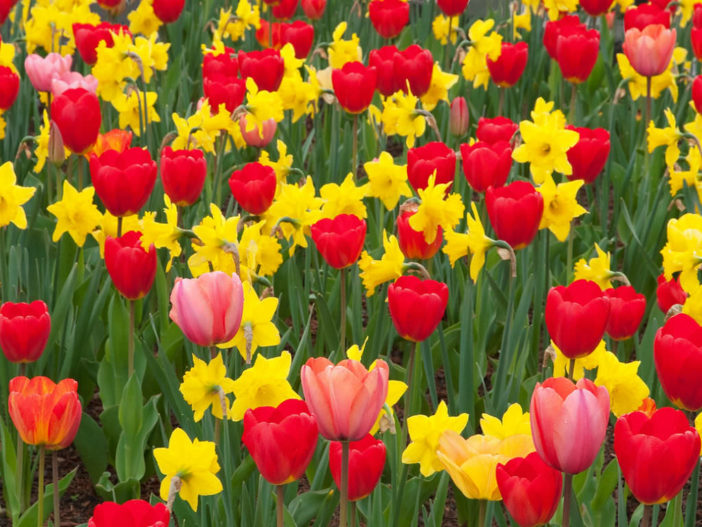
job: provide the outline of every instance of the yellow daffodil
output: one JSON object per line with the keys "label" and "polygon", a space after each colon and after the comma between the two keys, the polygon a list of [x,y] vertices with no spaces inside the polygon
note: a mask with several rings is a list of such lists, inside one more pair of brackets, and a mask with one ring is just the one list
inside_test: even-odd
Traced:
{"label": "yellow daffodil", "polygon": [[456,29],[459,25],[459,17],[455,16],[450,18],[441,14],[440,14],[432,21],[432,29],[434,37],[437,40],[443,45],[448,45],[449,38],[453,45],[456,43],[458,33]]}
{"label": "yellow daffodil", "polygon": [[544,202],[544,209],[539,229],[548,228],[556,237],[559,241],[563,241],[568,237],[572,220],[581,215],[587,213],[587,210],[577,203],[576,194],[585,181],[581,180],[570,181],[556,185],[551,176],[547,174],[544,183],[536,189],[542,195]]}
{"label": "yellow daffodil", "polygon": [[114,45],[109,48],[104,41],[100,41],[97,47],[97,60],[92,68],[91,73],[98,81],[97,95],[106,102],[112,101],[123,93],[127,78],[137,79],[141,75],[137,63],[128,54],[132,47],[133,43],[130,35],[123,32],[112,33]]}
{"label": "yellow daffodil", "polygon": [[287,153],[287,146],[282,140],[277,140],[276,144],[278,155],[278,161],[272,161],[269,153],[265,150],[262,151],[258,162],[265,166],[269,166],[273,168],[276,174],[278,184],[276,188],[276,193],[280,193],[280,186],[287,182],[287,178],[293,163],[293,156]]}
{"label": "yellow daffodil", "polygon": [[250,223],[245,226],[241,235],[239,246],[239,250],[240,258],[243,263],[242,268],[242,279],[251,281],[254,277],[245,275],[247,270],[249,275],[253,273],[258,276],[273,276],[283,262],[283,257],[281,253],[281,245],[277,239],[264,233],[265,221],[260,221],[255,223]]}
{"label": "yellow daffodil", "polygon": [[421,100],[423,108],[428,111],[432,111],[440,101],[449,101],[448,93],[449,89],[455,85],[458,80],[458,75],[443,72],[438,63],[434,63],[433,70],[429,89],[425,94],[421,96]]}
{"label": "yellow daffodil", "polygon": [[213,270],[218,270],[231,274],[237,271],[233,255],[228,246],[238,244],[238,224],[240,220],[239,216],[225,218],[221,211],[215,204],[211,203],[210,208],[211,215],[206,217],[196,226],[192,228],[199,241],[193,244],[194,254],[188,259],[188,265],[194,277],[209,271],[211,266]]}
{"label": "yellow daffodil", "polygon": [[486,59],[496,60],[499,56],[501,52],[501,48],[502,36],[496,32],[489,33],[493,29],[495,22],[491,19],[486,20],[478,20],[471,25],[468,35],[471,45],[462,63],[462,73],[465,79],[472,82],[474,88],[481,86],[485,89],[487,89],[490,77]]}
{"label": "yellow daffodil", "polygon": [[13,163],[9,161],[0,166],[0,229],[12,223],[20,229],[25,229],[27,225],[26,215],[22,206],[33,196],[36,190],[34,187],[23,187],[16,184],[16,178]]}
{"label": "yellow daffodil", "polygon": [[690,188],[696,188],[699,195],[700,189],[699,173],[702,166],[702,157],[698,148],[695,147],[690,149],[685,159],[688,166],[688,170],[675,170],[679,168],[677,164],[671,168],[669,166],[669,174],[670,178],[669,183],[671,196],[675,197],[685,184]]}
{"label": "yellow daffodil", "polygon": [[200,441],[196,438],[192,442],[186,432],[180,428],[176,428],[171,434],[168,447],[154,449],[154,457],[159,469],[165,475],[160,486],[160,497],[164,500],[168,500],[170,488],[174,477],[178,477],[180,481],[180,489],[179,494],[182,499],[188,502],[193,510],[197,511],[199,495],[205,496],[218,494],[223,489],[222,484],[215,474],[220,470],[214,442],[206,441]]}
{"label": "yellow daffodil", "polygon": [[347,62],[362,61],[362,51],[359,42],[358,36],[354,33],[350,40],[343,40],[343,36],[347,28],[347,22],[341,22],[335,28],[332,35],[333,43],[328,47],[329,63],[332,69],[341,69]]}
{"label": "yellow daffodil", "polygon": [[410,197],[412,193],[407,182],[408,178],[407,173],[407,165],[395,165],[393,159],[392,155],[385,151],[375,160],[364,163],[364,169],[368,175],[369,183],[367,191],[369,196],[379,198],[383,203],[387,210],[393,210],[397,205],[401,196]]}
{"label": "yellow daffodil", "polygon": [[426,188],[418,190],[420,204],[416,212],[409,220],[410,227],[418,232],[423,232],[426,243],[433,243],[436,237],[438,227],[441,226],[444,230],[449,231],[459,222],[465,211],[465,207],[459,194],[453,193],[445,195],[450,183],[435,184],[435,174],[431,174]]}
{"label": "yellow daffodil", "polygon": [[63,192],[61,200],[47,207],[47,211],[57,217],[57,223],[52,238],[54,242],[58,241],[64,232],[68,232],[78,247],[82,247],[88,234],[96,228],[102,221],[102,216],[97,207],[93,202],[95,190],[93,187],[88,187],[79,192],[66,180],[63,183]]}
{"label": "yellow daffodil", "polygon": [[19,74],[15,65],[14,66],[15,47],[13,44],[5,42],[0,41],[0,66],[4,66],[7,67],[15,73]]}
{"label": "yellow daffodil", "polygon": [[397,238],[393,235],[388,236],[387,231],[383,231],[383,241],[384,253],[380,260],[374,260],[366,250],[361,255],[359,262],[360,275],[368,297],[373,295],[377,286],[383,283],[394,280],[402,276],[404,265],[404,256],[400,248]]}
{"label": "yellow daffodil", "polygon": [[618,5],[620,10],[620,12],[624,13],[630,6],[634,4],[635,0],[615,0],[614,4],[612,5]]}
{"label": "yellow daffodil", "polygon": [[[701,437],[702,435],[702,413],[698,414],[696,418],[695,417],[694,425]],[[701,447],[701,451],[700,454],[702,458],[702,445]]]}
{"label": "yellow daffodil", "polygon": [[449,256],[452,267],[458,259],[471,253],[470,273],[471,279],[475,282],[485,262],[485,253],[496,243],[491,238],[487,237],[476,207],[475,202],[471,202],[471,209],[473,214],[468,213],[466,217],[468,233],[464,234],[455,232],[451,230],[446,230],[444,236],[447,242],[441,251]]}
{"label": "yellow daffodil", "polygon": [[246,107],[248,112],[246,120],[247,124],[246,131],[251,131],[257,128],[262,135],[262,127],[264,122],[272,118],[277,122],[283,121],[284,115],[282,102],[280,96],[276,93],[258,89],[255,82],[252,77],[248,77],[246,81],[247,97]]}
{"label": "yellow daffodil", "polygon": [[524,7],[520,13],[514,13],[512,17],[513,29],[513,38],[514,40],[522,38],[522,34],[518,31],[522,29],[527,33],[531,31],[531,11],[528,7]]}
{"label": "yellow daffodil", "polygon": [[617,417],[630,412],[636,411],[650,392],[648,386],[637,374],[641,361],[633,361],[629,363],[621,363],[612,352],[606,352],[600,357],[595,384],[606,387],[609,394],[612,413]]}
{"label": "yellow daffodil", "polygon": [[698,286],[687,298],[684,303],[682,308],[682,312],[690,316],[696,320],[698,324],[702,324],[702,286]]}
{"label": "yellow daffodil", "polygon": [[178,240],[182,237],[183,231],[177,226],[178,218],[178,211],[176,205],[171,202],[167,195],[164,194],[164,201],[166,206],[163,210],[167,219],[166,223],[160,223],[155,221],[155,212],[146,212],[141,222],[141,226],[142,236],[141,241],[145,251],[152,243],[157,248],[168,248],[170,256],[169,261],[166,267],[166,273],[170,270],[173,260],[181,255],[182,248]]}
{"label": "yellow daffodil", "polygon": [[211,407],[213,416],[219,419],[223,419],[229,405],[226,399],[225,395],[233,392],[234,386],[234,381],[226,376],[226,369],[220,352],[207,363],[193,355],[193,367],[186,371],[179,389],[185,400],[193,409],[195,422],[199,422],[203,417],[206,410]]}
{"label": "yellow daffodil", "polygon": [[[585,376],[585,370],[592,370],[598,367],[601,357],[607,352],[606,348],[606,344],[603,339],[592,353],[582,358],[575,359],[573,376],[574,380],[579,380]],[[553,377],[565,377],[570,365],[570,359],[563,354],[553,341],[551,341],[551,347],[555,353],[555,357],[553,360]]]}
{"label": "yellow daffodil", "polygon": [[415,415],[407,419],[408,430],[411,441],[402,454],[402,463],[407,464],[419,463],[421,475],[428,477],[444,468],[436,453],[439,446],[439,439],[445,431],[451,431],[457,434],[461,433],[467,424],[469,416],[466,412],[455,416],[449,416],[446,403],[442,400],[438,406],[436,412],[433,416]]}
{"label": "yellow daffodil", "polygon": [[494,437],[498,439],[504,439],[511,436],[518,435],[525,435],[531,438],[530,416],[529,412],[524,412],[518,403],[514,403],[508,407],[501,420],[498,418],[485,413],[482,414],[480,422],[481,429],[484,435]]}
{"label": "yellow daffodil", "polygon": [[282,184],[279,194],[271,206],[264,214],[269,229],[279,229],[283,237],[292,241],[289,251],[291,255],[297,246],[307,248],[307,240],[306,236],[309,232],[309,227],[319,219],[321,205],[323,200],[315,195],[315,189],[312,178],[308,176],[302,186],[295,184]]}
{"label": "yellow daffodil", "polygon": [[469,243],[470,235],[466,233],[462,233],[451,230],[443,232],[446,243],[442,248],[442,252],[449,257],[451,267],[453,267],[458,259],[468,256],[470,254]]}
{"label": "yellow daffodil", "polygon": [[140,34],[148,36],[157,33],[163,23],[156,15],[153,9],[153,0],[141,0],[137,8],[130,12],[127,16],[129,23],[129,30],[133,35]]}
{"label": "yellow daffodil", "polygon": [[408,148],[413,148],[416,138],[423,135],[426,129],[426,121],[424,116],[417,111],[416,107],[419,99],[412,94],[399,91],[394,94],[383,101],[383,110],[380,118],[386,134],[391,135],[397,134],[406,137],[406,144]]}
{"label": "yellow daffodil", "polygon": [[561,13],[569,13],[575,11],[578,5],[578,0],[544,0],[544,6],[548,13],[548,16],[551,21],[557,20],[561,15]]}
{"label": "yellow daffodil", "polygon": [[334,183],[329,183],[322,186],[320,190],[320,196],[324,203],[321,210],[321,218],[333,218],[341,214],[349,214],[364,219],[368,216],[363,199],[367,196],[368,184],[356,186],[353,173],[348,173],[341,185]]}
{"label": "yellow daffodil", "polygon": [[[118,237],[118,218],[106,211],[102,216],[99,223],[98,228],[94,230],[90,233],[99,245],[101,258],[104,258],[104,244],[107,236]],[[126,217],[122,217],[122,232],[125,233],[131,231],[141,232],[142,228],[138,215],[134,214]],[[142,239],[142,247],[143,245],[143,237]],[[150,244],[145,247],[148,248]]]}
{"label": "yellow daffodil", "polygon": [[[628,87],[633,101],[637,100],[641,97],[646,97],[647,91],[647,78],[637,73],[631,65],[625,54],[619,53],[617,56],[617,62],[622,78],[628,80]],[[655,99],[659,98],[664,90],[669,89],[674,102],[677,101],[678,93],[678,88],[675,77],[672,71],[673,66],[675,62],[675,57],[666,71],[659,75],[651,77],[651,97]]]}
{"label": "yellow daffodil", "polygon": [[698,0],[680,0],[678,4],[681,16],[680,22],[680,26],[685,27],[688,23],[692,15],[695,5],[701,2]]}
{"label": "yellow daffodil", "polygon": [[165,71],[168,65],[168,51],[171,44],[167,43],[157,42],[157,33],[153,32],[148,38],[141,36],[137,36],[129,48],[132,58],[136,60],[138,56],[138,62],[143,69],[145,82],[150,83],[154,70]]}
{"label": "yellow daffodil", "polygon": [[228,38],[234,41],[245,40],[246,29],[253,28],[259,29],[260,25],[260,9],[258,3],[251,3],[247,0],[239,0],[233,17],[231,8],[227,9],[220,9],[219,16],[217,20],[217,25],[213,35],[219,39]]}
{"label": "yellow daffodil", "polygon": [[298,73],[296,76],[284,76],[277,92],[280,97],[282,105],[284,110],[293,110],[292,122],[296,122],[302,117],[309,113],[313,113],[316,102],[319,96],[319,90],[315,88],[313,84],[303,81],[302,76]]}
{"label": "yellow daffodil", "polygon": [[664,128],[656,128],[653,121],[649,122],[647,130],[647,138],[648,152],[651,153],[659,146],[666,146],[665,159],[667,167],[673,167],[680,156],[679,140],[682,138],[682,134],[677,127],[675,117],[672,111],[667,107],[664,112],[669,125]]}
{"label": "yellow daffodil", "polygon": [[617,274],[610,269],[610,253],[602,251],[598,244],[594,244],[597,256],[588,261],[581,259],[576,262],[574,268],[574,279],[578,280],[582,279],[594,281],[599,285],[602,290],[612,288],[611,279]]}
{"label": "yellow daffodil", "polygon": [[663,269],[667,281],[672,278],[673,273],[680,272],[680,284],[686,292],[691,293],[696,290],[699,285],[697,274],[698,267],[702,262],[702,254],[699,249],[702,245],[702,216],[688,213],[678,218],[669,220],[667,227],[667,243],[661,251],[663,258]]}
{"label": "yellow daffodil", "polygon": [[[143,123],[144,113],[144,94],[136,90],[130,90],[127,95],[121,94],[110,101],[119,114],[119,127],[122,129],[130,128],[138,136],[147,123]],[[148,123],[156,122],[160,122],[160,118],[156,112],[154,106],[158,97],[157,92],[146,92],[146,99],[147,119]]]}

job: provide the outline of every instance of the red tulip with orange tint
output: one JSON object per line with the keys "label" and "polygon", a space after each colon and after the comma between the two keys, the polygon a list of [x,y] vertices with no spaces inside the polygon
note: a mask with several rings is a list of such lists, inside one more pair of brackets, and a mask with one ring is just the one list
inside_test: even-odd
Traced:
{"label": "red tulip with orange tint", "polygon": [[410,218],[414,215],[417,209],[416,204],[413,206],[403,204],[396,221],[398,242],[401,250],[405,257],[409,259],[414,259],[427,260],[432,258],[439,250],[443,242],[443,231],[440,225],[437,228],[437,232],[434,240],[430,245],[426,241],[423,232],[414,230],[409,223]]}

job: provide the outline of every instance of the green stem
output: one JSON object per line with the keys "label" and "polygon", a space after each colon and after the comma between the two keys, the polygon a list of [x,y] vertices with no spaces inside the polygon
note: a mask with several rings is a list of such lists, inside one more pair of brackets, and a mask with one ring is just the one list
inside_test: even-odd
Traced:
{"label": "green stem", "polygon": [[277,485],[276,489],[277,493],[276,512],[276,523],[277,527],[284,527],[284,485]]}
{"label": "green stem", "polygon": [[123,217],[119,216],[117,219],[117,237],[121,237],[122,233],[123,223]]}
{"label": "green stem", "polygon": [[567,283],[571,283],[573,280],[573,267],[572,269],[573,251],[574,235],[572,227],[568,235],[567,253],[566,272]]}
{"label": "green stem", "polygon": [[503,107],[504,107],[505,93],[505,88],[499,87],[498,86],[499,94],[498,111],[497,115],[502,115]]}
{"label": "green stem", "polygon": [[45,450],[43,446],[39,446],[39,457],[38,480],[38,508],[37,523],[38,527],[42,527],[43,522],[44,510],[44,482],[45,460]]}
{"label": "green stem", "polygon": [[572,482],[573,474],[565,474],[564,477],[563,495],[564,499],[563,510],[562,527],[569,527],[570,509],[571,503],[572,486]]}
{"label": "green stem", "polygon": [[6,271],[6,262],[5,260],[7,252],[6,249],[6,227],[0,227],[0,301],[5,301],[6,299],[5,291],[6,287],[6,281],[5,277]]}
{"label": "green stem", "polygon": [[59,473],[57,451],[54,450],[52,453],[52,471],[53,493],[53,509],[54,527],[60,527],[61,524],[60,519],[60,495],[58,489],[58,483],[59,479],[58,474]]}
{"label": "green stem", "polygon": [[341,473],[340,520],[339,527],[347,527],[348,488],[349,458],[349,441],[341,441],[342,448]]}
{"label": "green stem", "polygon": [[570,124],[575,124],[576,113],[577,95],[577,84],[571,83],[572,90],[571,91],[571,98],[569,116],[569,120],[568,118]]}
{"label": "green stem", "polygon": [[574,376],[575,364],[575,359],[571,358],[569,362],[569,368],[568,375],[570,379],[574,382],[575,382]]}
{"label": "green stem", "polygon": [[452,29],[453,17],[449,15],[448,28],[448,35],[447,42],[446,46],[444,50],[444,70],[447,71],[450,69],[451,64],[450,60],[453,52],[451,44],[451,33]]}
{"label": "green stem", "polygon": [[487,506],[487,501],[485,500],[480,500],[479,508],[479,512],[478,527],[484,527],[485,525]]}
{"label": "green stem", "polygon": [[357,523],[357,509],[356,504],[355,502],[351,502],[350,506],[351,518],[351,527],[356,527]]}
{"label": "green stem", "polygon": [[[644,130],[646,130],[651,117],[651,99],[652,77],[647,77],[646,88],[646,112],[645,117]],[[644,136],[645,138],[645,133]]]}
{"label": "green stem", "polygon": [[358,114],[355,114],[354,116],[352,132],[352,171],[354,178],[356,177],[358,162]]}
{"label": "green stem", "polygon": [[340,271],[340,338],[339,353],[343,356],[345,349],[346,318],[346,268],[342,268]]}
{"label": "green stem", "polygon": [[128,375],[130,378],[134,370],[134,360],[135,318],[135,300],[129,300],[129,327],[128,350]]}
{"label": "green stem", "polygon": [[17,444],[16,473],[16,485],[19,504],[19,516],[24,512],[24,491],[23,486],[24,464],[24,443],[18,433]]}
{"label": "green stem", "polygon": [[641,527],[650,527],[651,523],[652,515],[652,505],[644,505],[644,509],[643,518],[641,523]]}
{"label": "green stem", "polygon": [[215,165],[214,182],[215,187],[213,193],[215,200],[215,204],[220,207],[221,189],[221,175],[223,164],[222,159],[224,148],[226,141],[226,136],[220,132],[219,139],[219,146],[218,151],[216,155],[215,161]]}

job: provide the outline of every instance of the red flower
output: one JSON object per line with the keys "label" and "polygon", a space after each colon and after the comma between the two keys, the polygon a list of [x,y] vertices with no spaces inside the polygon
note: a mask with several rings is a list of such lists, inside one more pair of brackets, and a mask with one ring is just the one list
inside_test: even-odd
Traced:
{"label": "red flower", "polygon": [[574,83],[582,83],[588,78],[598,58],[600,37],[599,31],[593,29],[586,31],[580,31],[564,30],[559,34],[556,45],[556,59],[562,72],[562,76],[568,81]]}
{"label": "red flower", "polygon": [[636,28],[642,31],[647,25],[661,24],[670,29],[670,12],[666,10],[661,9],[654,4],[646,3],[638,6],[629,8],[624,14],[624,29],[626,31],[632,28]]}
{"label": "red flower", "polygon": [[51,102],[51,118],[59,128],[64,145],[77,154],[84,153],[95,143],[100,129],[101,121],[100,105],[96,95],[82,88],[67,89]]}
{"label": "red flower", "polygon": [[694,28],[702,28],[702,4],[695,4],[694,6],[692,18],[692,24]]}
{"label": "red flower", "polygon": [[687,293],[682,288],[679,282],[679,278],[672,277],[670,280],[666,280],[664,274],[662,274],[657,277],[657,286],[656,293],[658,306],[663,313],[668,313],[671,307],[677,304],[684,304],[687,297]]}
{"label": "red flower", "polygon": [[209,101],[212,111],[217,111],[220,104],[224,104],[228,112],[233,113],[242,103],[246,94],[245,80],[241,79],[216,75],[209,75],[203,79],[203,87],[204,95]]}
{"label": "red flower", "polygon": [[530,182],[522,181],[517,181],[503,187],[488,187],[486,191],[486,204],[490,222],[498,238],[505,241],[516,250],[526,247],[533,239],[537,233],[543,212],[543,198]]}
{"label": "red flower", "polygon": [[[691,27],[691,45],[693,52],[695,56],[698,60],[702,60],[702,28],[698,27]],[[696,5],[702,5],[701,3]]]}
{"label": "red flower", "polygon": [[588,28],[582,23],[577,15],[567,15],[556,21],[550,21],[545,25],[543,43],[549,55],[552,59],[556,60],[557,56],[557,44],[559,35],[565,31],[576,31],[585,32]]}
{"label": "red flower", "polygon": [[92,152],[98,156],[108,150],[114,150],[121,153],[130,147],[133,134],[132,132],[118,129],[113,129],[103,134],[99,134]]}
{"label": "red flower", "polygon": [[365,239],[367,226],[365,221],[353,215],[341,214],[332,219],[327,218],[319,220],[311,226],[311,235],[318,250],[328,264],[338,270],[354,264],[360,256]]}
{"label": "red flower", "polygon": [[270,207],[275,195],[277,180],[276,173],[272,167],[263,165],[257,162],[247,163],[241,170],[234,171],[229,178],[229,186],[234,197],[244,210],[253,215],[259,215],[265,212]]}
{"label": "red flower", "polygon": [[574,180],[581,179],[587,183],[593,183],[604,168],[610,151],[610,135],[608,131],[602,128],[592,129],[567,125],[567,129],[579,132],[579,139],[577,143],[567,151],[568,160],[573,169],[571,175],[567,176],[569,180]]}
{"label": "red flower", "polygon": [[489,118],[481,117],[478,121],[476,136],[478,140],[487,143],[494,143],[501,141],[511,142],[514,135],[517,131],[520,125],[505,117],[500,116],[493,118]]}
{"label": "red flower", "polygon": [[453,17],[462,14],[468,5],[470,0],[437,0],[437,3],[441,11],[447,16]]}
{"label": "red flower", "polygon": [[[360,440],[349,442],[348,500],[355,501],[362,499],[371,493],[379,481],[385,464],[386,454],[386,447],[382,441],[374,438],[369,434]],[[329,468],[336,485],[339,489],[341,485],[341,443],[337,441],[331,441],[329,449]]]}
{"label": "red flower", "polygon": [[342,69],[336,69],[332,70],[332,83],[334,92],[341,107],[348,112],[354,114],[361,113],[367,109],[371,102],[375,91],[377,76],[376,68],[372,67],[365,67],[361,62],[349,62],[344,65]]}
{"label": "red flower", "polygon": [[435,330],[443,317],[447,306],[449,291],[446,284],[432,280],[422,280],[415,276],[407,275],[399,278],[389,286],[387,300],[390,313],[393,323],[398,333],[402,338],[415,342],[425,341]]}
{"label": "red flower", "polygon": [[155,277],[157,261],[156,249],[152,243],[147,251],[143,249],[141,241],[141,232],[130,231],[117,238],[106,236],[105,245],[105,263],[109,274],[117,290],[128,300],[137,300],[144,297],[151,288]]}
{"label": "red flower", "polygon": [[500,187],[505,184],[512,166],[512,149],[509,143],[502,141],[490,144],[479,141],[471,145],[463,143],[460,147],[463,170],[466,180],[473,189],[478,192],[485,192],[489,186]]}
{"label": "red flower", "polygon": [[238,75],[238,61],[236,52],[231,48],[225,46],[224,52],[217,55],[210,53],[204,55],[202,71],[203,79],[209,77],[225,77],[229,79],[235,79]]}
{"label": "red flower", "polygon": [[513,458],[505,464],[499,463],[496,468],[496,479],[505,506],[513,518],[520,527],[532,527],[549,523],[559,504],[562,485],[562,477],[560,472],[549,466],[543,461],[537,452],[533,452],[523,458],[519,457]]}
{"label": "red flower", "polygon": [[18,94],[20,81],[19,75],[6,66],[0,66],[0,111],[8,110],[14,103]]}
{"label": "red flower", "polygon": [[137,213],[144,205],[148,199],[154,186],[157,175],[157,165],[151,158],[148,150],[134,147],[121,152],[109,150],[99,156],[92,154],[90,160],[90,169],[92,181],[96,192],[107,210],[114,216],[127,216]]}
{"label": "red flower", "polygon": [[122,504],[118,504],[113,502],[105,502],[96,506],[91,517],[88,522],[88,527],[168,527],[170,519],[170,514],[165,504],[159,503],[152,505],[145,500],[128,500]]}
{"label": "red flower", "polygon": [[298,0],[279,0],[273,3],[272,9],[272,13],[275,18],[279,20],[287,20],[293,16],[297,8],[298,4]]}
{"label": "red flower", "polygon": [[247,410],[244,416],[242,441],[250,453],[263,477],[273,485],[280,485],[292,482],[302,477],[314,454],[318,438],[318,429],[316,421],[309,411],[306,403],[302,400],[290,399],[281,403],[276,407],[265,406]]}
{"label": "red flower", "polygon": [[259,90],[263,90],[273,92],[278,90],[284,74],[284,62],[278,50],[270,49],[247,52],[240,51],[238,54],[239,70],[243,79],[253,78]]}
{"label": "red flower", "polygon": [[668,407],[659,409],[649,416],[642,412],[634,412],[621,416],[616,423],[614,433],[614,450],[623,475],[632,493],[638,501],[646,505],[657,504],[670,500],[680,492],[698,463],[700,454],[700,437],[696,429],[691,425],[683,412]]}
{"label": "red flower", "polygon": [[127,26],[102,22],[98,25],[74,23],[72,27],[76,46],[83,61],[90,65],[94,65],[97,60],[97,48],[100,42],[105,42],[106,47],[110,48],[114,46],[114,40],[111,32],[118,33],[130,34]]}
{"label": "red flower", "polygon": [[283,47],[286,43],[291,43],[295,51],[295,55],[297,59],[303,59],[307,57],[312,47],[314,40],[314,30],[313,26],[303,21],[299,20],[292,23],[286,24],[281,24],[280,35],[280,46]]}
{"label": "red flower", "polygon": [[545,311],[545,319],[547,328],[552,340],[567,358],[575,359],[584,357],[594,351],[602,339],[609,319],[610,305],[608,297],[603,294],[599,286],[594,282],[586,280],[577,280],[566,286],[551,287],[547,296]]}
{"label": "red flower", "polygon": [[394,46],[384,46],[378,49],[371,50],[369,56],[369,66],[376,68],[377,74],[377,89],[379,93],[386,97],[390,96],[401,89],[399,80],[395,74],[394,67],[395,56],[399,53],[398,48]]}
{"label": "red flower", "polygon": [[29,304],[6,302],[0,306],[0,347],[5,356],[10,362],[19,363],[33,362],[39,359],[43,352],[49,337],[51,326],[51,321],[47,306],[43,301],[37,300]]}
{"label": "red flower", "polygon": [[326,0],[301,0],[301,5],[306,17],[311,20],[315,20],[321,18],[325,10],[326,4]]}
{"label": "red flower", "polygon": [[528,46],[526,42],[520,42],[516,44],[502,43],[500,56],[494,61],[487,57],[486,61],[489,72],[494,83],[501,87],[510,87],[516,84],[520,78],[526,66],[528,55]]}
{"label": "red flower", "polygon": [[699,411],[702,407],[702,384],[700,380],[702,376],[702,327],[691,317],[685,314],[679,314],[668,319],[664,326],[657,331],[654,343],[654,358],[657,374],[666,395],[676,406],[691,411]]}
{"label": "red flower", "polygon": [[205,159],[202,151],[196,149],[192,150],[181,150],[173,151],[169,145],[162,150],[160,162],[161,175],[164,191],[173,203],[179,206],[189,206],[196,202],[202,191],[207,172]]}
{"label": "red flower", "polygon": [[454,180],[456,168],[456,156],[454,151],[442,142],[430,142],[423,146],[409,149],[407,155],[407,163],[408,179],[413,188],[417,191],[426,188],[428,184],[429,177],[436,171],[435,184],[450,183],[447,192],[451,187]]}
{"label": "red flower", "polygon": [[595,17],[605,14],[610,8],[615,0],[580,0],[580,4],[587,13],[592,16]]}
{"label": "red flower", "polygon": [[158,19],[165,24],[175,22],[179,17],[185,5],[185,0],[153,0],[153,7],[154,13]]}
{"label": "red flower", "polygon": [[17,0],[0,0],[0,25],[4,24],[5,20],[6,20],[10,12],[13,8],[17,2]]}
{"label": "red flower", "polygon": [[469,110],[465,97],[455,97],[451,102],[450,106],[449,123],[449,130],[453,136],[460,137],[467,133],[469,126]]}
{"label": "red flower", "polygon": [[408,83],[412,94],[419,98],[428,91],[431,83],[434,63],[433,57],[430,51],[422,48],[418,44],[413,44],[403,51],[399,52],[394,58],[394,74],[398,78],[399,86],[402,91],[407,92],[407,85]]}
{"label": "red flower", "polygon": [[402,205],[401,212],[396,221],[399,247],[406,258],[426,260],[430,259],[437,253],[443,242],[443,231],[440,225],[437,229],[436,239],[429,245],[425,240],[423,232],[415,231],[409,224],[409,219],[416,213],[416,208],[402,210],[406,206]]}
{"label": "red flower", "polygon": [[401,0],[372,0],[368,6],[369,16],[374,28],[383,38],[390,39],[398,36],[409,21],[409,3]]}
{"label": "red flower", "polygon": [[646,300],[645,296],[636,292],[632,286],[622,286],[615,289],[607,289],[604,293],[609,298],[610,306],[610,312],[606,332],[613,340],[624,340],[629,338],[634,335],[640,324],[644,314],[646,306]]}

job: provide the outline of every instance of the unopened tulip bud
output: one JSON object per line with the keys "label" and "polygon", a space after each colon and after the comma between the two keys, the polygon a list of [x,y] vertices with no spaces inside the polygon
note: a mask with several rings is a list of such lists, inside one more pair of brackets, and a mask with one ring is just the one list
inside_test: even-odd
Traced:
{"label": "unopened tulip bud", "polygon": [[56,165],[61,165],[65,160],[65,149],[61,133],[58,127],[54,121],[51,121],[50,126],[48,148],[48,160]]}
{"label": "unopened tulip bud", "polygon": [[451,103],[450,108],[450,115],[449,126],[451,134],[455,136],[462,136],[467,133],[469,125],[469,112],[467,103],[464,97],[455,97]]}

